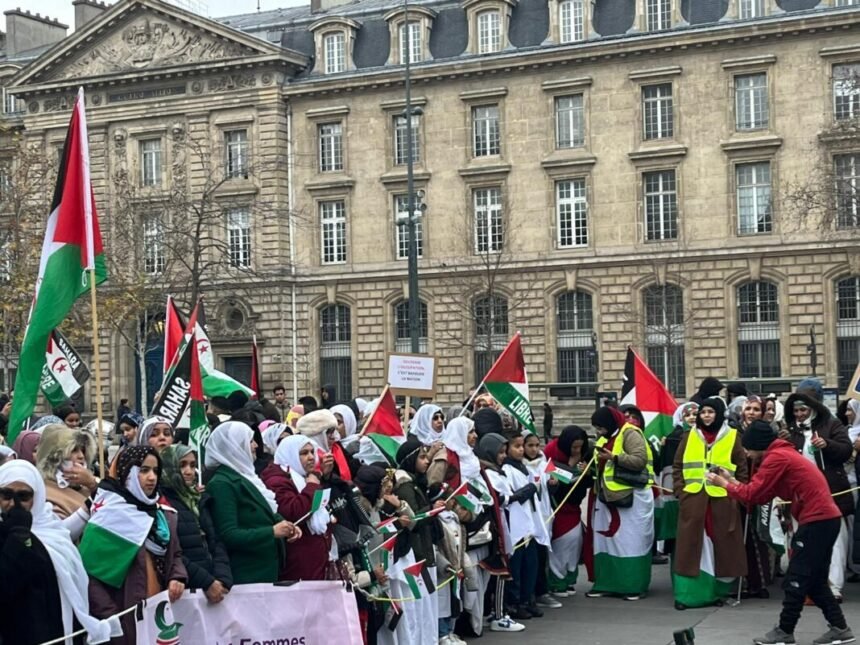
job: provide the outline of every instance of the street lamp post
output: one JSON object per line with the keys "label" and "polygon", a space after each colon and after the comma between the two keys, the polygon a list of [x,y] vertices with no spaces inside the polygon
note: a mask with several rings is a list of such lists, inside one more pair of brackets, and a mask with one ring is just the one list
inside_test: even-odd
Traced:
{"label": "street lamp post", "polygon": [[[419,353],[420,347],[420,314],[418,284],[417,220],[420,214],[416,212],[416,203],[414,185],[413,141],[412,120],[413,115],[411,100],[411,61],[412,43],[408,9],[408,0],[404,0],[404,16],[405,46],[406,52],[400,52],[405,61],[405,131],[407,182],[407,201],[408,217],[407,221],[408,241],[408,306],[411,353]],[[404,46],[403,38],[400,47]]]}

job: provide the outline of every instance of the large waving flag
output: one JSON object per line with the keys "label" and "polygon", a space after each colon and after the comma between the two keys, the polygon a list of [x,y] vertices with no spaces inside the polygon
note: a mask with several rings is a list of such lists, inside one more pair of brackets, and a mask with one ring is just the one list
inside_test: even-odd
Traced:
{"label": "large waving flag", "polygon": [[675,399],[662,382],[632,348],[628,347],[623,383],[621,404],[631,404],[640,409],[644,417],[645,425],[642,429],[645,436],[651,443],[659,445],[659,440],[673,432],[672,416],[678,404]]}
{"label": "large waving flag", "polygon": [[167,374],[179,349],[182,344],[184,337],[184,332],[186,325],[178,309],[172,296],[168,295],[165,314],[164,339],[163,373]]}
{"label": "large waving flag", "polygon": [[[205,409],[204,396],[197,344],[197,337],[195,332],[190,342],[194,344],[190,351],[190,420],[189,443],[197,454],[198,463],[204,463],[205,455],[205,446],[211,433]],[[198,483],[202,485],[202,468],[198,468]]]}
{"label": "large waving flag", "polygon": [[534,417],[530,407],[528,382],[522,350],[520,333],[518,332],[499,356],[483,380],[483,384],[496,401],[502,405],[519,421],[522,426],[535,434]]}
{"label": "large waving flag", "polygon": [[206,397],[222,396],[227,397],[235,391],[243,391],[250,399],[256,392],[223,372],[215,368],[211,345],[206,329],[206,320],[204,307],[202,299],[198,305],[199,310],[195,332],[199,363],[202,376],[203,390]]}
{"label": "large waving flag", "polygon": [[[151,416],[157,416],[170,423],[173,428],[177,428],[190,404],[195,383],[194,374],[195,369],[199,372],[196,360],[196,347],[194,330],[197,323],[198,308],[194,308],[185,332],[185,340],[178,350],[167,374],[163,381],[159,397],[155,402],[151,411]],[[202,392],[198,394],[202,406]]]}
{"label": "large waving flag", "polygon": [[396,454],[400,446],[404,443],[406,439],[397,410],[396,402],[390,389],[387,384],[360,434],[368,437],[384,454],[391,464],[396,464]]}
{"label": "large waving flag", "polygon": [[83,89],[79,89],[66,137],[50,213],[48,218],[37,280],[27,328],[21,348],[15,385],[15,397],[8,426],[10,431],[7,440],[11,445],[34,409],[38,394],[43,366],[46,360],[46,350],[52,331],[63,322],[77,298],[90,289],[90,270],[94,271],[97,285],[107,278],[102,242],[90,178],[88,142]]}

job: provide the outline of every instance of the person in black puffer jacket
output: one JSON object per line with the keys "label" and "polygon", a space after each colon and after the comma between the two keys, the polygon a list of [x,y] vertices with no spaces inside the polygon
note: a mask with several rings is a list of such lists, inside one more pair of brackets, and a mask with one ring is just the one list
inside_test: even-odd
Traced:
{"label": "person in black puffer jacket", "polygon": [[182,550],[183,560],[188,573],[187,588],[202,589],[210,603],[219,603],[228,592],[233,583],[228,554],[225,547],[218,538],[211,517],[209,506],[211,499],[208,495],[201,496],[196,487],[196,473],[197,461],[194,451],[187,446],[178,444],[167,448],[161,453],[162,463],[161,492],[171,506],[178,512],[178,536]]}

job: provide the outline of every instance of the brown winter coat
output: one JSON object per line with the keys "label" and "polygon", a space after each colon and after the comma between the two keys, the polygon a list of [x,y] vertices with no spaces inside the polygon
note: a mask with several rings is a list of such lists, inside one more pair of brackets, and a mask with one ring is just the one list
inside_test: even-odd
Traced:
{"label": "brown winter coat", "polygon": [[[700,562],[704,538],[704,529],[706,512],[709,505],[712,513],[715,572],[716,577],[737,577],[747,575],[747,563],[743,538],[743,527],[737,502],[728,497],[713,498],[703,489],[696,494],[684,492],[683,459],[690,433],[698,430],[694,429],[684,433],[674,459],[673,468],[673,486],[675,494],[679,501],[679,516],[675,548],[674,571],[681,576],[696,577],[700,572]],[[749,480],[747,461],[738,432],[732,451],[731,461],[737,467],[734,476],[738,481],[745,482]]]}

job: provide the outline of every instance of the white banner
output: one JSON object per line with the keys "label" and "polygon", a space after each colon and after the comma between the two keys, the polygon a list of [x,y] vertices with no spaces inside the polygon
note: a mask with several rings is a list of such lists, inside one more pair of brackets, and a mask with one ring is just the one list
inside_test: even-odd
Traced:
{"label": "white banner", "polygon": [[220,604],[211,605],[201,591],[187,592],[175,603],[169,603],[166,591],[152,597],[146,601],[137,624],[137,645],[321,645],[331,643],[347,645],[363,645],[355,596],[340,582],[306,581],[285,588],[268,584],[236,585]]}

